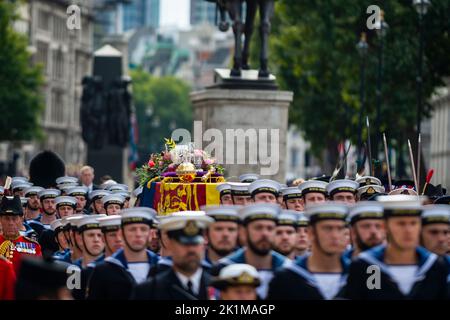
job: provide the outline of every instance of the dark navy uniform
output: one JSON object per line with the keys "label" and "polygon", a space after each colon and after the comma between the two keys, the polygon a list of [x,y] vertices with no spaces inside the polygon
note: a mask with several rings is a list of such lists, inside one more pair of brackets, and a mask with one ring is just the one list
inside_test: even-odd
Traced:
{"label": "dark navy uniform", "polygon": [[[86,291],[87,299],[91,300],[100,299],[128,299],[130,296],[133,288],[136,284],[136,281],[128,269],[128,265],[122,248],[99,264],[94,268]],[[160,257],[147,249],[148,262],[150,265],[150,271],[155,267]]]}
{"label": "dark navy uniform", "polygon": [[[334,271],[324,272],[312,272],[308,267],[313,269],[320,268],[327,270],[326,266],[311,266],[315,257],[319,257],[319,259],[325,255],[323,250],[320,249],[321,238],[312,244],[311,253],[297,258],[293,261],[286,262],[281,270],[277,271],[269,285],[268,299],[275,300],[331,300],[337,297],[344,286],[346,281],[348,270],[349,260],[343,257],[342,252],[337,245],[331,252],[334,265],[340,263],[340,268],[333,268]],[[336,203],[328,202],[306,208],[305,215],[309,218],[309,222],[311,226],[330,220],[339,222],[338,226],[343,230],[348,212],[348,207],[341,203]],[[309,266],[307,262],[312,262]],[[312,192],[316,192],[315,188]],[[323,236],[327,236],[326,232]]]}
{"label": "dark navy uniform", "polygon": [[[209,284],[210,277],[208,273],[204,271],[201,262],[200,257],[198,257],[196,271],[192,270],[188,275],[177,270],[177,265],[171,259],[165,258],[166,266],[171,265],[170,269],[158,274],[150,280],[140,284],[135,288],[133,293],[130,298],[136,300],[207,300],[209,296],[207,288]],[[204,244],[203,232],[214,220],[200,211],[185,211],[181,213],[175,213],[160,222],[158,226],[159,230],[166,230],[168,238],[178,243],[186,248],[191,245],[196,246],[197,251]],[[174,261],[178,261],[176,258],[182,257],[174,255]]]}
{"label": "dark navy uniform", "polygon": [[[326,299],[326,295],[324,294],[313,273],[308,270],[307,263],[309,255],[299,257],[294,261],[287,261],[280,270],[277,271],[269,285],[268,300],[322,300]],[[350,260],[342,256],[341,258],[342,272],[340,275],[339,288],[338,293],[333,298],[337,297],[342,290],[346,283],[346,282]]]}
{"label": "dark navy uniform", "polygon": [[69,248],[63,250],[58,251],[53,254],[53,259],[60,261],[65,261],[63,262],[71,263],[71,252]]}
{"label": "dark navy uniform", "polygon": [[[260,276],[261,281],[261,285],[257,288],[258,296],[262,298],[266,298],[269,283],[273,276],[275,271],[282,267],[285,262],[291,261],[284,256],[274,251],[271,251],[272,263],[271,269],[259,269],[258,272]],[[220,259],[216,265],[211,269],[211,274],[215,276],[219,275],[221,269],[226,266],[237,263],[243,264],[247,264],[245,257],[245,248],[241,248],[234,253],[227,257]]]}
{"label": "dark navy uniform", "polygon": [[[164,272],[172,268],[173,264],[172,258],[169,256],[165,257],[160,257],[160,258],[155,268],[154,267],[150,273],[150,277],[152,277]],[[208,260],[204,259],[202,261],[202,267],[205,272],[210,273],[212,266],[212,265]]]}
{"label": "dark navy uniform", "polygon": [[178,278],[172,268],[171,268],[157,275],[151,280],[136,287],[131,298],[135,300],[192,300],[196,299],[201,300],[208,300],[208,295],[207,286],[209,285],[210,277],[208,273],[203,271],[202,274],[200,284],[200,292],[196,295],[191,295],[184,290],[183,286]]}
{"label": "dark navy uniform", "polygon": [[25,228],[25,230],[24,231],[20,231],[21,235],[28,238],[33,240],[37,242],[39,238],[38,233],[32,228],[28,222],[24,222],[23,225]]}
{"label": "dark navy uniform", "polygon": [[[87,299],[91,300],[100,299],[128,299],[131,295],[133,289],[138,283],[148,279],[152,270],[158,264],[159,256],[149,250],[143,248],[141,253],[146,253],[147,261],[142,261],[138,263],[144,267],[137,274],[135,269],[129,265],[125,255],[125,251],[128,247],[126,239],[124,234],[125,247],[116,251],[116,252],[97,265],[93,270],[87,285],[86,293]],[[121,226],[132,224],[144,224],[150,226],[154,223],[156,213],[153,209],[140,207],[122,210],[121,215]]]}
{"label": "dark navy uniform", "polygon": [[82,258],[76,260],[73,264],[77,266],[81,269],[81,289],[76,289],[72,291],[72,293],[75,299],[80,300],[85,300],[86,298],[86,294],[87,286],[89,282],[95,267],[100,263],[104,261],[105,257],[103,253],[101,256],[100,256],[95,260],[91,262],[84,268],[82,268],[82,264],[83,262]]}
{"label": "dark navy uniform", "polygon": [[[444,262],[436,255],[421,247],[417,247],[416,252],[419,259],[418,265],[418,269],[414,277],[413,285],[409,293],[405,294],[401,291],[388,266],[384,262],[384,255],[386,246],[382,245],[362,253],[351,263],[346,287],[344,291],[343,297],[350,299],[366,299],[389,300],[412,299],[416,300],[445,299],[447,292],[447,276],[448,272]],[[368,268],[373,265],[379,266],[381,272],[380,289],[369,289],[367,283],[368,278],[371,274],[367,272]]]}
{"label": "dark navy uniform", "polygon": [[[278,204],[268,203],[257,203],[245,206],[239,209],[239,215],[242,223],[245,228],[248,228],[248,225],[258,220],[263,220],[272,221],[274,227],[276,226],[281,209]],[[268,285],[273,276],[274,272],[281,267],[287,258],[273,250],[268,250],[264,256],[272,258],[270,268],[266,269],[259,269],[258,271],[261,282],[261,284],[257,289],[258,296],[262,299],[266,298],[268,289]],[[222,268],[229,265],[237,263],[244,264],[249,264],[246,260],[245,254],[248,250],[252,251],[251,246],[239,249],[234,253],[219,260],[215,266],[211,269],[211,275],[218,276]],[[266,182],[268,180],[261,180],[261,187],[259,187],[257,181],[253,182],[253,187],[257,186],[256,192],[262,191],[262,189],[268,189],[269,192],[278,193],[278,190],[273,189],[277,187],[276,183],[270,183],[274,185],[269,188],[265,188]]]}
{"label": "dark navy uniform", "polygon": [[[46,228],[40,221],[40,219],[32,219],[34,220],[29,220],[26,222],[30,228],[32,228],[37,234],[38,238],[40,237],[42,233]],[[47,226],[47,229],[49,229],[49,226]]]}
{"label": "dark navy uniform", "polygon": [[447,254],[444,258],[448,269],[447,280],[447,299],[450,299],[450,256],[448,255]]}

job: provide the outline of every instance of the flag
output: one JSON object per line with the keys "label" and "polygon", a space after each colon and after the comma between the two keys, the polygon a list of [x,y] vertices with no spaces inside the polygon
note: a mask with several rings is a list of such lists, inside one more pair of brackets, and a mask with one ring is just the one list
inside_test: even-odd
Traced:
{"label": "flag", "polygon": [[144,185],[143,195],[140,205],[153,208],[161,215],[166,215],[173,212],[192,210],[197,211],[204,205],[216,205],[220,204],[220,194],[216,188],[219,183],[172,183],[150,182]]}

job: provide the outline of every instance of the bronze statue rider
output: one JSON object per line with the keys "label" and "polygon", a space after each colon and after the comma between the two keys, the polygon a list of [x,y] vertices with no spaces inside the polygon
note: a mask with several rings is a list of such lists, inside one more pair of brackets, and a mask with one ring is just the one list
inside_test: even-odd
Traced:
{"label": "bronze statue rider", "polygon": [[[260,67],[258,77],[269,77],[268,64],[268,44],[270,29],[270,21],[274,12],[274,0],[205,0],[211,2],[216,2],[220,16],[219,29],[226,32],[228,28],[225,11],[228,11],[230,17],[233,22],[232,26],[235,40],[234,63],[230,75],[238,77],[241,76],[241,69],[246,70],[250,69],[248,62],[251,38],[253,33],[254,22],[256,13],[259,7],[260,19],[261,23],[259,29],[261,42],[260,55]],[[243,9],[243,2],[247,2],[245,22],[242,17]],[[244,42],[242,47],[242,36],[244,33]]]}

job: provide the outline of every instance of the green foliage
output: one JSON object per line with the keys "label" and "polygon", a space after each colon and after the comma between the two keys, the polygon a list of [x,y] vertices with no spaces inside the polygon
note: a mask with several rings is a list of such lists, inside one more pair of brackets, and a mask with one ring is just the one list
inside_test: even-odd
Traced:
{"label": "green foliage", "polygon": [[192,110],[189,95],[190,91],[190,87],[181,80],[171,77],[154,77],[141,69],[131,70],[131,76],[133,80],[133,96],[139,129],[139,136],[138,149],[141,162],[147,161],[151,153],[158,152],[164,148],[164,138],[170,137],[173,130],[179,128],[184,128],[190,131],[192,124]]}
{"label": "green foliage", "polygon": [[13,24],[17,17],[15,14],[16,5],[6,1],[0,1],[0,115],[0,141],[16,141],[36,139],[42,136],[42,132],[39,125],[39,117],[44,107],[42,95],[40,89],[43,82],[41,67],[37,66],[32,66],[30,62],[30,55],[27,49],[27,37],[13,30]]}
{"label": "green foliage", "polygon": [[[372,133],[386,133],[389,138],[401,143],[414,133],[416,121],[416,81],[419,40],[418,34],[418,16],[410,0],[387,1],[357,0],[353,1],[341,0],[324,0],[310,1],[285,0],[276,2],[276,16],[273,21],[271,41],[271,70],[277,75],[280,86],[295,93],[293,106],[290,111],[290,122],[298,125],[312,144],[313,150],[317,156],[324,148],[335,148],[337,142],[348,137],[355,143],[358,138],[358,118],[360,107],[359,97],[360,79],[360,58],[355,46],[361,32],[368,32],[369,53],[366,58],[366,110],[372,125]],[[433,4],[425,18],[424,77],[423,98],[430,97],[436,87],[443,85],[442,79],[450,74],[448,55],[450,51],[450,1],[432,1]],[[381,127],[375,129],[376,101],[376,91],[379,39],[374,30],[367,30],[366,21],[369,16],[366,12],[367,6],[377,3],[385,12],[385,18],[390,27],[384,42],[384,67],[382,92]],[[423,111],[423,116],[430,116],[431,106],[426,104]]]}

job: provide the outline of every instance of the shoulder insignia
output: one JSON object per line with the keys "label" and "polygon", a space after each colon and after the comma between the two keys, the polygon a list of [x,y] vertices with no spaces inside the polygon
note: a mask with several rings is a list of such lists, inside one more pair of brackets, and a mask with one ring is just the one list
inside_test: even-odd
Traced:
{"label": "shoulder insignia", "polygon": [[23,238],[27,240],[40,246],[39,242],[36,240],[26,236],[23,236]]}

